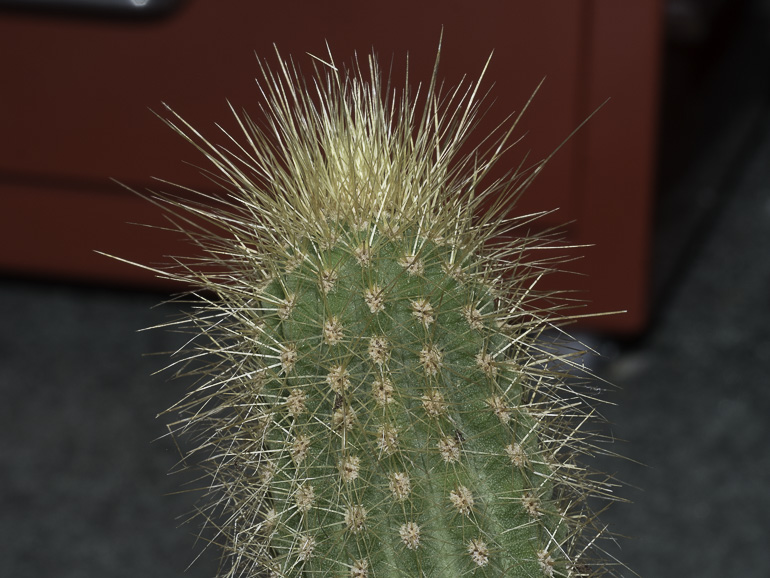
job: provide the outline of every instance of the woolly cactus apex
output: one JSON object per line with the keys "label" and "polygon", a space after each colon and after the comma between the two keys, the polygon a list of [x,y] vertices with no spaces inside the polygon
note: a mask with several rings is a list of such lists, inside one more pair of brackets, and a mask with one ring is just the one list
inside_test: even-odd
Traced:
{"label": "woolly cactus apex", "polygon": [[201,445],[192,452],[211,477],[201,510],[214,542],[224,545],[223,576],[320,577],[577,577],[604,574],[587,545],[595,543],[594,518],[585,505],[589,496],[609,497],[611,486],[585,470],[576,458],[595,446],[592,434],[582,429],[592,410],[556,366],[564,367],[566,359],[538,341],[543,330],[554,325],[557,306],[545,310],[534,286],[551,261],[534,259],[537,249],[553,246],[548,239],[517,235],[517,225],[528,220],[509,216],[512,204],[543,164],[482,188],[481,182],[506,148],[513,128],[501,132],[487,149],[462,150],[479,114],[478,83],[443,94],[434,76],[418,103],[408,91],[387,91],[374,57],[366,71],[318,61],[312,85],[284,61],[276,73],[263,66],[263,126],[237,115],[243,134],[232,152],[209,143],[174,113],[169,124],[208,156],[229,194],[213,203],[194,203],[167,196],[160,199],[180,217],[188,210],[196,219],[179,221],[207,254],[203,262],[184,262],[163,274],[199,285],[206,296],[191,322],[198,336],[187,361],[207,360],[199,387],[173,409],[183,416],[172,428],[175,434],[197,433]]}

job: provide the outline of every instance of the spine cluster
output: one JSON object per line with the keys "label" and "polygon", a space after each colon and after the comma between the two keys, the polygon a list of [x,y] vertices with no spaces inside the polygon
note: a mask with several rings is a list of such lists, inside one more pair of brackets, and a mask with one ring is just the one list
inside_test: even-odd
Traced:
{"label": "spine cluster", "polygon": [[[208,271],[186,267],[172,276],[197,282],[215,295],[192,321],[202,341],[191,360],[204,351],[214,361],[201,369],[203,384],[175,408],[183,413],[177,433],[198,432],[203,441],[195,451],[210,474],[208,501],[202,510],[225,547],[224,576],[318,577],[594,577],[582,532],[593,523],[585,504],[587,495],[606,494],[610,487],[594,480],[575,460],[589,437],[574,424],[584,422],[584,402],[548,364],[556,359],[536,339],[549,322],[545,310],[531,308],[534,279],[542,273],[543,262],[524,263],[524,253],[537,248],[540,240],[510,236],[517,222],[505,213],[477,213],[494,195],[514,197],[527,181],[519,176],[481,192],[476,188],[496,156],[455,158],[476,115],[475,90],[454,94],[455,108],[443,112],[435,82],[430,87],[423,119],[406,93],[398,103],[381,93],[379,72],[373,63],[369,81],[357,70],[320,72],[321,102],[306,93],[301,78],[284,63],[282,79],[269,73],[264,91],[272,136],[244,120],[248,146],[239,158],[206,142],[198,144],[230,183],[230,199],[217,209],[170,200],[172,204],[216,225],[216,234],[192,234],[208,252]],[[197,132],[171,125],[194,142]]]}

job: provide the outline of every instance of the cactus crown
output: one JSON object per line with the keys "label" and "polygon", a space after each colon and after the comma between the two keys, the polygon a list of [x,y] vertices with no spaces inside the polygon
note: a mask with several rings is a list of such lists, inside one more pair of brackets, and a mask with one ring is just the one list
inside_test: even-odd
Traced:
{"label": "cactus crown", "polygon": [[212,145],[174,112],[169,124],[207,155],[228,195],[196,201],[166,195],[160,200],[183,219],[181,228],[207,252],[203,262],[184,262],[162,273],[206,289],[190,322],[198,336],[186,361],[210,360],[193,370],[203,376],[198,388],[173,408],[182,418],[171,426],[174,434],[197,432],[199,445],[190,453],[211,476],[201,513],[224,549],[222,576],[434,577],[479,576],[593,576],[599,574],[586,545],[594,541],[593,518],[586,506],[587,496],[608,496],[611,484],[596,479],[575,460],[595,440],[580,427],[591,411],[573,384],[568,387],[554,363],[565,359],[538,341],[558,306],[544,309],[533,287],[552,262],[534,257],[536,249],[552,247],[550,239],[516,235],[521,220],[510,216],[511,203],[542,167],[542,163],[481,188],[481,181],[508,146],[514,125],[467,153],[463,147],[479,116],[479,82],[444,93],[434,76],[418,102],[408,91],[390,91],[373,56],[366,71],[318,61],[313,83],[308,84],[293,65],[282,60],[276,73],[263,64],[264,127],[236,114],[244,135],[232,151]]}

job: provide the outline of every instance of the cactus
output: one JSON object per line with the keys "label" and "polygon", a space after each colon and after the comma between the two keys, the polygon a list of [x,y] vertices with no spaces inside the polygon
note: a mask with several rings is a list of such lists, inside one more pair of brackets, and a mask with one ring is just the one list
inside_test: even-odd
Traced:
{"label": "cactus", "polygon": [[227,194],[194,200],[165,194],[158,198],[205,253],[203,261],[183,262],[161,273],[201,287],[198,309],[189,320],[196,332],[192,351],[178,363],[208,360],[190,371],[202,376],[197,388],[172,409],[182,415],[171,427],[174,435],[194,435],[198,443],[188,457],[207,471],[208,481],[200,512],[223,553],[222,576],[321,577],[595,577],[608,569],[594,560],[595,520],[586,503],[589,496],[608,497],[613,486],[584,468],[578,457],[594,449],[594,437],[583,427],[593,410],[561,371],[570,358],[540,343],[541,332],[557,324],[558,301],[536,292],[535,283],[554,266],[550,259],[536,259],[536,250],[553,247],[552,239],[521,234],[533,217],[511,217],[512,204],[546,161],[482,187],[481,183],[508,147],[515,124],[467,152],[468,135],[479,118],[479,81],[444,94],[435,74],[422,97],[389,89],[373,56],[367,66],[342,67],[318,60],[312,85],[292,65],[280,59],[277,73],[262,62],[263,127],[237,113],[243,137],[231,139],[234,152],[208,141],[169,108],[168,124],[206,154]]}

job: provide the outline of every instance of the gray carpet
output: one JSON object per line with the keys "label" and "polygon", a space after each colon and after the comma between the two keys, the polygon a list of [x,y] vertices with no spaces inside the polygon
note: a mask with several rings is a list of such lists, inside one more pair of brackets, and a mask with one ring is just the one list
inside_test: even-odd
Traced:
{"label": "gray carpet", "polygon": [[609,396],[618,405],[605,411],[616,437],[627,440],[617,450],[645,465],[604,462],[602,466],[640,489],[621,492],[635,503],[618,505],[605,516],[617,532],[633,537],[622,541],[619,556],[644,577],[770,577],[770,334],[770,121],[764,120],[764,138],[746,164],[745,170],[670,299],[653,330],[642,343],[619,353],[604,370],[608,378],[623,387]]}
{"label": "gray carpet", "polygon": [[[193,506],[190,494],[175,495],[182,479],[166,476],[177,460],[176,450],[165,435],[164,422],[154,417],[181,396],[185,383],[168,383],[163,376],[150,376],[165,363],[151,354],[178,347],[180,337],[159,331],[136,333],[138,329],[161,322],[170,311],[151,310],[161,296],[45,285],[6,282],[0,285],[0,400],[0,421],[3,433],[0,443],[0,499],[0,575],[14,578],[180,576],[193,557],[193,527],[179,529],[177,519]],[[195,566],[187,576],[212,576],[212,563]]]}

